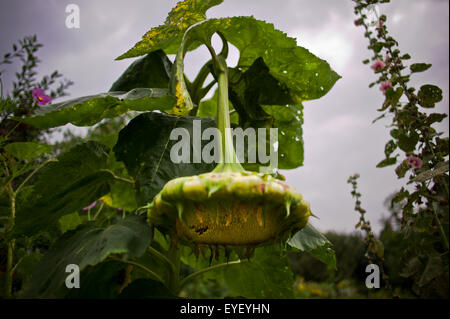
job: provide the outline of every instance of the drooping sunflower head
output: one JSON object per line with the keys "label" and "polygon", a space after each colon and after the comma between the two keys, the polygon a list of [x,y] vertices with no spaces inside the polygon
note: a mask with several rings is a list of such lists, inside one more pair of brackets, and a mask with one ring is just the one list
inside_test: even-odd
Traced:
{"label": "drooping sunflower head", "polygon": [[232,247],[237,246],[253,246],[284,240],[292,233],[301,229],[307,224],[308,218],[311,214],[308,203],[303,200],[301,194],[284,182],[269,175],[246,171],[241,172],[214,172],[193,176],[177,178],[168,182],[150,205],[148,211],[148,219],[154,225],[184,242],[199,245]]}

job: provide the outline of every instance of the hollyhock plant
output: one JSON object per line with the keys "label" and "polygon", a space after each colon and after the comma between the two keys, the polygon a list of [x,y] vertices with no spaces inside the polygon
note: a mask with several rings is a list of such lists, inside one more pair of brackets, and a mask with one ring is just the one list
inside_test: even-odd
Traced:
{"label": "hollyhock plant", "polygon": [[393,87],[392,83],[388,80],[383,82],[382,81],[380,88],[381,91],[385,94],[387,89],[392,88],[393,88]]}
{"label": "hollyhock plant", "polygon": [[35,100],[36,100],[38,105],[41,106],[45,105],[51,102],[52,100],[51,96],[45,95],[44,89],[36,88],[37,87],[33,88],[32,95]]}
{"label": "hollyhock plant", "polygon": [[380,59],[377,59],[371,66],[371,68],[375,71],[373,72],[377,72],[385,68],[386,64]]}
{"label": "hollyhock plant", "polygon": [[412,167],[416,169],[418,169],[422,167],[422,161],[419,157],[411,155],[408,158],[408,164]]}

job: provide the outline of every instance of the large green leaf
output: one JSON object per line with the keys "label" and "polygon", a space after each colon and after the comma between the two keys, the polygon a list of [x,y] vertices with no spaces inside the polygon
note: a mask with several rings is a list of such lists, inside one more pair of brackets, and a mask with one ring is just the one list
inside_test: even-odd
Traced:
{"label": "large green leaf", "polygon": [[[228,42],[232,43],[240,52],[240,58],[237,67],[245,71],[252,65],[255,60],[261,57],[268,67],[272,76],[291,90],[292,97],[299,101],[316,99],[326,94],[340,77],[337,73],[332,70],[327,62],[317,57],[304,48],[297,45],[296,40],[289,37],[281,31],[275,29],[273,25],[250,17],[235,17],[231,18],[209,19],[190,27],[185,37],[185,41],[191,44],[191,48],[195,48],[200,43],[206,43],[215,32],[219,31],[224,35]],[[162,48],[167,53],[173,53],[174,42],[167,44],[160,42],[155,44],[145,39],[137,45],[141,49],[134,51],[136,55],[128,54],[119,58],[145,54]]]}
{"label": "large green leaf", "polygon": [[165,298],[163,299],[172,298],[177,298],[165,285],[158,281],[153,280],[149,279],[137,279],[125,288],[119,296],[119,299],[144,299]]}
{"label": "large green leaf", "polygon": [[113,178],[111,174],[100,170],[106,168],[107,159],[109,150],[104,146],[95,142],[88,142],[77,146],[57,157],[58,161],[47,164],[34,177],[31,182],[32,190],[25,200],[18,203],[15,229],[16,233],[30,235],[56,224],[61,216],[77,211],[109,192],[108,184]]}
{"label": "large green leaf", "polygon": [[[178,128],[182,128],[187,129],[190,137],[193,137],[193,120],[200,120],[202,131],[207,128],[216,127],[216,123],[215,119],[206,118],[184,117],[171,116],[163,113],[151,112],[139,115],[135,118],[120,132],[118,141],[114,149],[117,159],[124,162],[129,174],[134,178],[137,192],[137,199],[138,205],[143,205],[151,201],[156,194],[160,191],[167,181],[177,177],[196,175],[210,171],[215,167],[215,163],[208,164],[202,163],[173,163],[170,157],[170,151],[174,144],[178,143],[178,140],[170,140],[170,135],[173,129]],[[192,161],[193,145],[191,138],[189,147]],[[209,141],[202,141],[202,148]]]}
{"label": "large green leaf", "polygon": [[165,52],[169,54],[173,54],[177,52],[179,44],[184,33],[189,26],[198,22],[206,19],[206,12],[208,9],[221,3],[224,0],[184,0],[186,1],[179,2],[175,8],[173,8],[166,19],[164,24],[153,28],[145,34],[140,42],[136,43],[134,47],[117,58],[118,60],[133,57],[140,56],[159,49],[164,49]]}
{"label": "large green leaf", "polygon": [[[279,158],[278,167],[281,169],[291,169],[302,165],[303,161],[302,116],[302,104],[294,105],[288,88],[284,85],[278,82],[269,72],[269,70],[262,58],[257,58],[247,71],[242,72],[238,69],[230,69],[230,98],[234,108],[239,115],[239,122],[242,127],[265,128],[274,127],[278,128],[278,146]],[[267,134],[268,143],[269,141],[269,135]]]}
{"label": "large green leaf", "polygon": [[[68,290],[65,285],[66,276],[70,275],[66,272],[66,266],[70,264],[74,264],[78,266],[81,271],[88,266],[93,266],[103,261],[112,254],[118,254],[125,253],[132,257],[137,257],[143,254],[149,245],[151,240],[152,234],[150,226],[147,223],[145,217],[137,216],[132,216],[120,220],[116,223],[105,228],[99,228],[93,223],[86,224],[74,231],[70,231],[60,238],[46,255],[41,260],[37,266],[26,288],[22,297],[27,298],[52,298],[67,294]],[[88,285],[88,282],[84,282],[84,278],[80,276],[80,286]]]}
{"label": "large green leaf", "polygon": [[8,144],[4,147],[6,151],[14,156],[20,160],[25,160],[23,159],[31,160],[35,159],[35,158],[44,153],[50,152],[52,146],[45,144],[33,142],[16,142]]}
{"label": "large green leaf", "polygon": [[301,230],[297,232],[294,236],[289,239],[287,243],[291,246],[300,250],[307,252],[327,265],[330,269],[336,269],[336,259],[334,250],[332,248],[332,243],[322,234],[317,230],[310,224],[309,224]]}
{"label": "large green leaf", "polygon": [[236,296],[242,296],[248,298],[277,298],[281,299],[288,298],[293,298],[293,293],[292,289],[294,282],[292,271],[289,269],[288,260],[286,254],[277,247],[273,246],[261,247],[255,249],[254,256],[247,262],[237,265],[231,265],[224,268],[223,273],[227,284]]}
{"label": "large green leaf", "polygon": [[128,92],[111,92],[77,98],[72,99],[64,102],[53,104],[39,108],[33,116],[15,119],[32,125],[38,128],[43,129],[60,126],[69,123],[79,126],[90,126],[95,124],[106,118],[112,118],[130,111],[171,110],[175,103],[175,97],[169,93],[169,89],[153,88],[135,88]]}
{"label": "large green leaf", "polygon": [[80,273],[80,277],[82,284],[80,284],[80,288],[74,289],[62,289],[60,290],[63,297],[70,299],[112,299],[118,297],[123,284],[127,280],[126,275],[126,270],[127,264],[117,261],[106,261],[94,266],[88,266]]}
{"label": "large green leaf", "polygon": [[162,50],[158,50],[150,53],[146,56],[137,60],[132,63],[112,86],[110,91],[129,91],[135,88],[168,88],[172,64]]}

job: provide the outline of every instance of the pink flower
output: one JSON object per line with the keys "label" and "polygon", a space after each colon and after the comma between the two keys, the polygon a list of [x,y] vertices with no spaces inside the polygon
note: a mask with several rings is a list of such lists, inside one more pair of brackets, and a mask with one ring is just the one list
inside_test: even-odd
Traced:
{"label": "pink flower", "polygon": [[375,63],[371,65],[371,68],[375,71],[373,72],[377,72],[385,68],[386,65],[382,60],[378,59],[374,62]]}
{"label": "pink flower", "polygon": [[387,89],[392,88],[393,88],[393,87],[392,83],[388,80],[383,82],[382,82],[380,86],[380,90],[385,94]]}
{"label": "pink flower", "polygon": [[418,157],[411,155],[408,158],[408,164],[412,167],[416,169],[418,169],[422,167],[422,160]]}
{"label": "pink flower", "polygon": [[378,30],[380,30],[382,27],[384,23],[382,20],[379,20],[378,22],[378,26],[375,28]]}
{"label": "pink flower", "polygon": [[37,104],[41,106],[44,105],[45,105],[52,101],[52,99],[50,96],[46,95],[45,94],[43,89],[38,88],[34,87],[32,93],[33,98],[37,101]]}
{"label": "pink flower", "polygon": [[83,210],[89,210],[93,208],[97,203],[97,201],[94,201],[93,203],[83,208]]}

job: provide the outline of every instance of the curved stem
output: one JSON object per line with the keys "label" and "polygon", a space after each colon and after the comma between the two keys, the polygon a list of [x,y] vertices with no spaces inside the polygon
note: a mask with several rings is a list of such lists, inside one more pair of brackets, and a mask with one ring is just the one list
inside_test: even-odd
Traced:
{"label": "curved stem", "polygon": [[200,270],[187,276],[184,278],[183,279],[180,284],[180,289],[182,289],[189,281],[202,274],[209,271],[225,267],[227,266],[240,264],[246,262],[246,260],[240,260],[236,261],[233,261],[228,263],[224,263],[208,267]]}
{"label": "curved stem", "polygon": [[125,260],[119,258],[113,257],[112,257],[109,259],[116,261],[131,265],[135,266],[143,270],[149,274],[155,279],[163,283],[164,283],[164,280],[157,274],[148,268],[143,265],[133,261]]}
{"label": "curved stem", "polygon": [[213,58],[214,64],[214,68],[218,81],[217,121],[217,127],[221,136],[219,140],[220,158],[220,162],[213,171],[216,172],[239,172],[244,170],[237,158],[233,145],[230,126],[230,125],[228,90],[228,70],[225,59],[221,56],[216,55],[214,50],[210,44],[206,45]]}
{"label": "curved stem", "polygon": [[173,272],[175,271],[175,265],[164,255],[154,248],[150,246],[149,245],[148,250],[149,252],[156,257],[165,263],[170,267]]}

